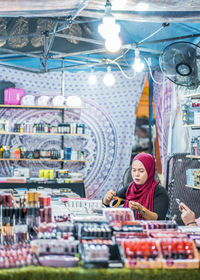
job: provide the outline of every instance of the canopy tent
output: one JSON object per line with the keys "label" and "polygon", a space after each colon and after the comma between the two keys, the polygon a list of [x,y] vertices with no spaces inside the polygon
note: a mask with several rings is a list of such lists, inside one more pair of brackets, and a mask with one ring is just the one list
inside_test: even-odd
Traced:
{"label": "canopy tent", "polygon": [[[183,41],[199,45],[200,29],[200,2],[193,0],[188,1],[172,0],[167,1],[153,0],[148,1],[149,7],[148,11],[142,11],[137,7],[142,1],[132,0],[112,0],[112,13],[121,27],[120,36],[122,43],[121,49],[118,53],[112,54],[107,52],[104,45],[104,40],[98,32],[98,27],[105,13],[106,0],[73,0],[53,1],[11,0],[7,2],[0,0],[0,63],[1,69],[0,74],[2,79],[9,79],[15,82],[17,87],[26,89],[28,93],[34,94],[48,88],[48,92],[62,89],[62,93],[68,93],[72,88],[77,95],[91,94],[88,100],[95,98],[98,91],[102,103],[98,103],[99,108],[105,107],[110,116],[114,102],[119,102],[114,109],[113,112],[121,106],[123,110],[127,111],[126,107],[118,101],[120,93],[123,100],[124,96],[119,92],[124,90],[124,94],[131,90],[130,96],[135,101],[135,108],[139,99],[133,98],[133,91],[136,90],[139,97],[146,73],[141,73],[129,82],[118,72],[126,70],[127,74],[132,77],[132,65],[135,55],[135,47],[139,48],[141,57],[146,63],[145,72],[160,70],[159,59],[165,48],[172,43]],[[154,96],[158,112],[156,121],[159,126],[158,130],[160,150],[164,162],[166,163],[169,125],[170,121],[171,107],[167,106],[168,114],[164,113],[166,105],[172,103],[164,101],[170,100],[172,92],[171,88],[167,83],[163,82],[163,78],[158,76],[159,83]],[[117,82],[113,88],[106,88],[101,82],[94,88],[89,87],[85,82],[89,75],[88,71],[94,68],[102,79],[102,71],[106,71],[108,64],[114,70]],[[135,123],[135,111],[127,98],[132,117],[127,117],[127,112],[123,114],[125,119],[123,126],[118,121],[121,111],[117,115],[117,124],[122,128],[128,124],[132,129],[128,129],[130,136],[126,133],[126,137],[130,138],[128,143],[131,148],[131,137]],[[111,181],[122,177],[116,166],[117,178],[111,174],[105,188],[111,185]],[[128,154],[124,154],[124,147],[120,145],[123,151],[124,161],[129,161]],[[90,188],[88,182],[88,194],[92,197],[96,195],[93,191],[89,194]],[[104,106],[104,92],[109,101]],[[72,72],[76,72],[78,78],[74,81]],[[105,190],[103,181],[102,186],[102,194]],[[22,71],[15,71],[9,68],[17,69]],[[145,76],[138,80],[141,74]],[[61,84],[61,80],[68,82]],[[118,148],[115,141],[114,147]],[[56,71],[59,73],[47,73]],[[99,187],[99,181],[95,184]],[[128,145],[124,142],[127,150]],[[77,80],[79,85],[77,89]],[[100,163],[102,167],[105,165]]]}
{"label": "canopy tent", "polygon": [[[105,13],[105,0],[96,1],[92,0],[60,1],[33,1],[29,0],[25,1],[21,0],[17,1],[12,0],[5,3],[5,1],[0,1],[0,65],[38,73],[63,70],[76,71],[82,70],[87,71],[93,67],[97,70],[106,71],[107,66],[111,65],[113,70],[125,70],[130,69],[134,59],[135,53],[135,48],[138,47],[142,58],[145,58],[147,63],[151,58],[151,66],[152,70],[159,69],[159,57],[165,47],[174,42],[181,41],[191,42],[195,44],[199,44],[200,30],[200,24],[199,20],[200,10],[200,5],[199,1],[181,1],[177,0],[165,1],[148,1],[149,6],[148,11],[140,11],[137,5],[142,3],[136,0],[122,1],[112,0],[112,13],[121,26],[120,37],[122,41],[122,48],[118,53],[112,54],[107,52],[104,45],[104,40],[98,32],[98,25],[102,22],[102,18]],[[146,62],[146,71],[150,71],[149,70]]]}

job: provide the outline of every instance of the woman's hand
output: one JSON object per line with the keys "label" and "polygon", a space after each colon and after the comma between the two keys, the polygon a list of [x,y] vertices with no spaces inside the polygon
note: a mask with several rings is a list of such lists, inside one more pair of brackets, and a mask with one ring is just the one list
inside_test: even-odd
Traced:
{"label": "woman's hand", "polygon": [[143,210],[143,206],[139,203],[134,201],[129,201],[129,208],[131,208],[133,210],[142,211]]}
{"label": "woman's hand", "polygon": [[109,205],[112,200],[116,198],[116,192],[112,190],[109,190],[105,196],[103,202],[105,205]]}
{"label": "woman's hand", "polygon": [[182,219],[185,225],[195,226],[196,225],[195,218],[196,220],[195,213],[188,207],[182,202],[179,205],[179,209],[182,213],[181,215],[181,219]]}
{"label": "woman's hand", "polygon": [[158,214],[149,210],[139,203],[134,201],[129,201],[129,208],[133,210],[137,210],[142,216],[145,220],[157,220],[158,218]]}

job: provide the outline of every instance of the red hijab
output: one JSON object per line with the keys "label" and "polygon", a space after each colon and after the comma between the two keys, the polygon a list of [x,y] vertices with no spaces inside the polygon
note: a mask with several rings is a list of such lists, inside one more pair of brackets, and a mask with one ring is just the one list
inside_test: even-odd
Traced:
{"label": "red hijab", "polygon": [[[124,207],[128,207],[129,203],[129,201],[136,201],[138,202],[146,208],[151,211],[153,211],[153,204],[154,192],[155,188],[158,183],[154,178],[155,172],[155,161],[154,157],[150,154],[146,153],[140,153],[134,157],[132,163],[136,160],[138,160],[143,164],[148,175],[148,177],[146,181],[143,185],[137,185],[134,181],[130,183],[126,193],[126,200],[124,204]],[[141,220],[143,219],[142,215],[141,215],[136,211],[135,215],[135,219],[137,220]]]}

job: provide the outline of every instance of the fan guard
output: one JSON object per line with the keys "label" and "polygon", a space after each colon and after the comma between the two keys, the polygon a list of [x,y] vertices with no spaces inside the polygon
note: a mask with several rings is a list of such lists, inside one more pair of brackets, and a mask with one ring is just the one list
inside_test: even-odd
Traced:
{"label": "fan guard", "polygon": [[163,52],[160,56],[160,67],[165,76],[170,80],[176,84],[187,87],[189,89],[195,89],[199,86],[200,82],[200,48],[199,46],[189,42],[176,42],[169,45],[165,48]]}

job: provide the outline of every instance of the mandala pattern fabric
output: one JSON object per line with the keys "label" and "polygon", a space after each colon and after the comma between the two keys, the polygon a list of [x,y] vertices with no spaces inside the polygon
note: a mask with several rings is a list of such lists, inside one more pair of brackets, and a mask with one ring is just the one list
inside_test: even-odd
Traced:
{"label": "mandala pattern fabric", "polygon": [[[86,164],[65,164],[65,169],[83,172],[86,190],[86,196],[89,198],[102,198],[107,191],[111,188],[115,189],[120,182],[127,167],[129,166],[136,119],[136,109],[143,89],[145,78],[145,73],[138,74],[134,79],[130,80],[126,79],[120,72],[114,72],[115,80],[115,85],[109,88],[103,85],[104,72],[96,72],[98,81],[97,86],[90,86],[88,82],[89,73],[85,72],[64,72],[64,96],[75,95],[81,97],[83,104],[83,109],[79,110],[71,110],[65,112],[65,121],[73,122],[74,121],[85,123],[86,127],[86,136],[81,139],[66,136],[64,142],[64,147],[71,147],[75,149],[83,149],[86,156]],[[53,96],[62,95],[62,73],[57,72],[53,73],[36,74],[0,67],[0,80],[12,81],[19,88],[25,89],[27,94],[38,96],[44,95]],[[10,109],[0,109],[0,119],[5,118],[9,119],[11,123],[29,122],[34,123],[40,119],[45,122],[56,123],[60,122],[60,117],[59,113],[55,111],[35,110],[20,110],[12,109],[12,114]],[[60,149],[61,141],[60,137],[56,136],[47,137],[45,136],[33,136],[27,135],[17,136],[1,136],[1,143],[13,147],[25,146],[27,149],[33,146],[43,150],[46,147]],[[60,164],[44,162],[34,163],[22,162],[18,164],[23,167],[30,166],[33,176],[38,176],[38,169],[52,168],[56,169],[60,168]],[[2,176],[9,174],[10,168],[10,163],[5,161],[0,163],[1,168],[0,171]],[[131,75],[131,71],[126,73]]]}
{"label": "mandala pattern fabric", "polygon": [[170,125],[171,111],[171,104],[173,88],[173,83],[165,78],[161,72],[157,72],[154,74],[154,78],[157,83],[154,82],[153,86],[153,90],[155,106],[156,123],[158,136],[159,145],[162,167],[162,171],[165,178],[166,178],[167,159],[168,155],[168,151],[169,140]]}

